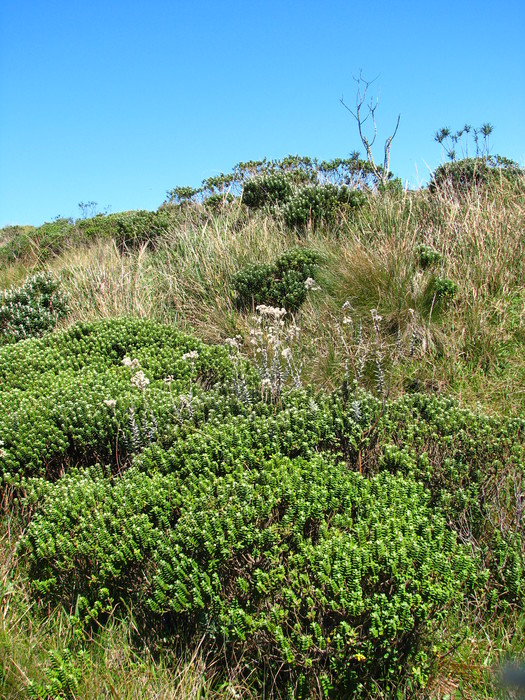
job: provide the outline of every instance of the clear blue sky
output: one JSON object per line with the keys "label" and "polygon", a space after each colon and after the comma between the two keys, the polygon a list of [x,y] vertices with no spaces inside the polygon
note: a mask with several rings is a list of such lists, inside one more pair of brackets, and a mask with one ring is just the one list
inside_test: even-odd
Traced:
{"label": "clear blue sky", "polygon": [[419,2],[316,0],[232,0],[228,2],[159,0],[2,0],[0,11],[0,224],[40,224],[59,215],[79,217],[78,202],[97,201],[100,210],[156,209],[175,185],[199,185],[204,178],[230,170],[237,161],[298,154],[327,159],[362,150],[352,116],[338,103],[341,96],[351,105],[355,99],[354,74],[377,79],[372,88],[381,100],[377,112],[380,146],[401,112],[400,130],[392,145],[391,170],[413,186],[428,180],[429,169],[441,163],[441,149],[432,136],[442,125],[457,129],[467,122],[475,126],[487,121],[495,125],[491,150],[525,164],[525,6],[524,0]]}

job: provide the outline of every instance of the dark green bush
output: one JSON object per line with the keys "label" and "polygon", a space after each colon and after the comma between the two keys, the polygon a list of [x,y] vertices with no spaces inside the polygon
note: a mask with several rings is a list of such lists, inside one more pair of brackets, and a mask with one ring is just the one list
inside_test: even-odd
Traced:
{"label": "dark green bush", "polygon": [[297,311],[305,300],[308,291],[306,282],[308,278],[314,280],[320,263],[320,256],[313,251],[307,249],[299,248],[288,251],[281,256],[272,264],[256,264],[248,266],[234,275],[232,285],[235,291],[239,307],[245,309],[255,308],[258,304],[265,304],[282,307],[290,311]]}
{"label": "dark green bush", "polygon": [[16,342],[22,339],[34,336],[38,336],[53,329],[58,321],[66,316],[68,311],[68,300],[61,290],[59,281],[48,274],[40,273],[30,278],[20,287],[0,292],[0,345]]}
{"label": "dark green bush", "polygon": [[467,158],[442,164],[433,172],[429,187],[430,191],[435,192],[442,187],[448,187],[458,194],[469,192],[472,188],[497,184],[501,181],[523,185],[524,181],[524,172],[516,162],[500,156],[487,156],[475,158]]}
{"label": "dark green bush", "polygon": [[79,232],[81,241],[86,242],[97,239],[106,239],[117,238],[119,234],[119,229],[118,224],[119,220],[122,215],[118,214],[99,214],[91,218],[81,219],[76,221],[76,226]]}
{"label": "dark green bush", "polygon": [[335,222],[339,214],[357,209],[362,205],[367,197],[363,192],[343,186],[339,187],[335,185],[327,184],[302,187],[295,192],[293,196],[282,208],[284,219],[288,226],[302,228],[307,225],[315,226],[322,223],[329,224]]}
{"label": "dark green bush", "polygon": [[6,226],[0,230],[0,264],[5,265],[9,265],[26,256],[31,250],[31,243],[34,237],[35,227],[29,226]]}
{"label": "dark green bush", "polygon": [[432,308],[437,311],[445,308],[456,295],[458,291],[458,286],[456,282],[448,278],[432,275],[428,280],[423,295],[423,301],[425,305],[429,310]]}
{"label": "dark green bush", "polygon": [[135,248],[145,244],[155,245],[155,240],[162,232],[166,231],[170,224],[170,217],[167,210],[153,211],[139,210],[122,213],[118,215],[116,219],[116,243],[122,250]]}
{"label": "dark green bush", "polygon": [[418,264],[422,269],[426,269],[434,265],[441,260],[441,254],[433,248],[427,245],[421,244],[417,246],[415,251]]}
{"label": "dark green bush", "polygon": [[252,209],[260,209],[264,207],[284,204],[291,198],[293,191],[293,181],[289,174],[285,172],[283,173],[276,173],[249,179],[244,185],[242,196],[242,203]]}

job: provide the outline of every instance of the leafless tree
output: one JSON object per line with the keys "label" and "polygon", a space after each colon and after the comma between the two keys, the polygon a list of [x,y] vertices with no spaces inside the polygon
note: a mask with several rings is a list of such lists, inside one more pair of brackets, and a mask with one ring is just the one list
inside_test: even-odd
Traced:
{"label": "leafless tree", "polygon": [[[371,85],[375,81],[366,81],[360,72],[359,78],[354,78],[357,84],[356,102],[354,111],[346,104],[342,96],[341,103],[352,115],[357,123],[360,138],[365,148],[368,160],[377,179],[381,184],[385,184],[388,180],[389,176],[389,168],[391,148],[392,141],[396,135],[400,121],[400,113],[398,116],[395,128],[392,134],[387,137],[384,146],[384,156],[382,166],[378,166],[375,161],[373,156],[372,149],[377,137],[377,125],[375,115],[376,110],[379,103],[379,98],[373,99],[372,97],[367,103],[367,94]],[[373,127],[373,137],[368,137],[364,131],[364,125],[370,119]]]}

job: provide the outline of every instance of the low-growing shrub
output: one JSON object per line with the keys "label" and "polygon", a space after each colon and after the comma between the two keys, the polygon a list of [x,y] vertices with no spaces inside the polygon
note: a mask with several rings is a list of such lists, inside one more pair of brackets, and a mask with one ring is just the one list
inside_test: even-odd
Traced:
{"label": "low-growing shrub", "polygon": [[440,310],[446,307],[449,302],[455,297],[458,291],[458,286],[456,282],[448,278],[431,275],[426,285],[423,295],[423,301],[425,305],[429,310],[436,311]]}
{"label": "low-growing shrub", "polygon": [[512,183],[524,184],[524,172],[517,163],[505,157],[491,155],[483,157],[469,158],[445,163],[437,167],[432,176],[429,186],[430,192],[435,192],[441,188],[448,187],[458,194],[466,193],[474,187],[489,186],[493,184],[498,184],[501,180]]}
{"label": "low-growing shrub", "polygon": [[321,259],[316,252],[302,248],[298,248],[287,251],[272,264],[253,264],[236,273],[232,279],[232,286],[235,291],[239,307],[245,309],[254,309],[257,305],[266,304],[283,307],[290,311],[297,311],[305,301],[309,287],[314,281]]}
{"label": "low-growing shrub", "polygon": [[[521,528],[525,421],[488,417],[461,409],[451,400],[415,394],[393,401],[344,386],[329,394],[296,389],[281,393],[278,403],[264,400],[248,364],[235,366],[227,348],[208,347],[170,327],[143,321],[123,320],[76,326],[65,332],[1,349],[0,461],[5,483],[18,494],[23,511],[32,515],[17,548],[36,596],[49,603],[70,609],[80,630],[96,621],[101,624],[120,601],[132,606],[137,623],[168,645],[191,641],[196,634],[206,649],[221,652],[235,668],[246,669],[253,686],[310,698],[321,681],[328,697],[393,696],[407,673],[415,684],[425,682],[440,626],[457,606],[498,611],[523,604],[525,590],[524,545]],[[239,377],[245,377],[244,392],[238,393]]]}
{"label": "low-growing shrub", "polygon": [[38,336],[53,329],[58,321],[67,315],[68,307],[67,298],[61,290],[59,281],[48,274],[40,273],[30,278],[20,287],[0,292],[0,345],[15,342],[28,337]]}
{"label": "low-growing shrub", "polygon": [[418,264],[424,270],[434,265],[441,260],[441,254],[433,248],[427,245],[421,244],[417,246],[415,251]]}
{"label": "low-growing shrub", "polygon": [[295,191],[290,200],[283,206],[282,210],[285,222],[291,227],[302,228],[307,225],[315,226],[322,223],[333,223],[339,214],[359,208],[366,199],[366,195],[361,191],[343,186],[339,187],[331,184],[303,186]]}
{"label": "low-growing shrub", "polygon": [[250,179],[244,184],[241,202],[251,209],[260,209],[267,206],[278,205],[282,205],[289,201],[292,196],[293,190],[293,180],[289,173],[284,172],[271,174]]}
{"label": "low-growing shrub", "polygon": [[[194,402],[198,404],[200,394],[210,391],[213,385],[231,375],[231,362],[226,348],[206,346],[174,329],[152,323],[129,320],[119,320],[102,323],[85,323],[30,343],[7,346],[0,350],[0,376],[3,387],[0,397],[0,433],[3,444],[0,460],[0,478],[6,481],[37,474],[55,478],[74,465],[88,465],[98,461],[111,465],[113,472],[123,467],[132,455],[160,436],[174,419],[174,405],[178,396],[192,392]],[[198,353],[198,358],[187,358],[188,353]]]}
{"label": "low-growing shrub", "polygon": [[123,250],[136,248],[144,244],[149,244],[154,245],[156,239],[162,232],[166,231],[170,224],[170,217],[167,210],[155,211],[138,210],[123,213],[118,215],[116,219],[116,233],[115,237],[117,245]]}

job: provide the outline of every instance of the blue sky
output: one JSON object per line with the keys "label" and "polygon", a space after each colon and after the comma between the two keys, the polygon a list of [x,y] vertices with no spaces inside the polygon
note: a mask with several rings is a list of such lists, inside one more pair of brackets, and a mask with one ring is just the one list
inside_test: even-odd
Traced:
{"label": "blue sky", "polygon": [[442,126],[459,129],[466,121],[476,127],[487,121],[493,124],[492,151],[525,163],[525,5],[524,0],[415,2],[372,0],[368,2],[291,0],[233,0],[226,2],[159,0],[2,0],[0,11],[0,224],[40,224],[58,216],[79,217],[78,202],[96,201],[100,210],[157,209],[168,190],[177,185],[199,185],[203,179],[229,170],[241,160],[298,154],[327,159],[362,150],[353,118],[339,103],[342,95],[351,106],[355,100],[355,75],[376,79],[371,89],[378,98],[378,160],[384,140],[401,112],[400,129],[392,145],[391,170],[414,187],[428,180],[429,170],[442,162],[442,152],[432,135]]}

